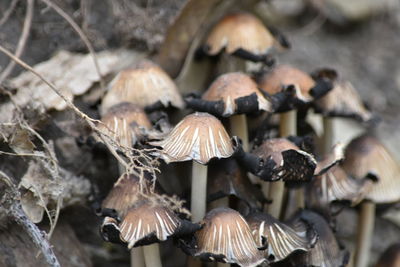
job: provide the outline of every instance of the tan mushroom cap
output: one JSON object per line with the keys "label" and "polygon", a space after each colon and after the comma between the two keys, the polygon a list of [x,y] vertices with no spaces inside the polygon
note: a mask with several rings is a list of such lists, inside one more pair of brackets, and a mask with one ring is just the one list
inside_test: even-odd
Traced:
{"label": "tan mushroom cap", "polygon": [[314,87],[316,84],[312,77],[306,73],[292,66],[283,64],[275,67],[269,72],[265,73],[260,79],[258,83],[260,89],[266,92],[271,95],[273,95],[281,91],[283,86],[294,85],[296,90],[297,97],[305,101],[311,101],[310,89]]}
{"label": "tan mushroom cap", "polygon": [[315,106],[320,110],[322,114],[328,115],[333,114],[339,114],[358,115],[363,121],[367,121],[372,118],[372,114],[366,108],[364,104],[356,90],[350,82],[342,80],[339,80],[334,83],[333,89],[324,96],[315,102]]}
{"label": "tan mushroom cap", "polygon": [[317,240],[317,236],[316,235],[310,238],[310,240],[301,233],[297,233],[294,229],[276,219],[268,214],[257,213],[249,216],[246,219],[252,231],[253,236],[259,248],[267,246],[266,252],[269,259],[272,254],[273,256],[272,261],[280,261],[284,259],[294,252],[299,250],[303,251],[307,251],[314,245]]}
{"label": "tan mushroom cap", "polygon": [[383,254],[382,253],[378,261],[374,267],[396,267],[400,266],[400,243],[395,243],[386,249]]}
{"label": "tan mushroom cap", "polygon": [[392,203],[400,200],[400,167],[393,156],[391,154],[376,138],[369,136],[362,136],[352,140],[346,149],[345,159],[342,165],[343,169],[349,174],[357,178],[363,178],[369,173],[376,175],[379,179],[379,181],[373,185],[371,191],[364,197],[376,203]]}
{"label": "tan mushroom cap", "polygon": [[142,185],[139,178],[132,174],[123,174],[117,181],[114,185],[112,189],[102,203],[102,208],[112,209],[116,210],[120,217],[124,217],[128,211],[131,206],[142,198],[141,193],[145,194],[149,193],[149,188],[150,184],[146,179],[142,179]]}
{"label": "tan mushroom cap", "polygon": [[184,107],[184,102],[177,87],[171,78],[158,66],[148,61],[144,61],[133,68],[124,70],[119,73],[110,84],[110,88],[109,90],[103,99],[101,107],[102,113],[104,113],[112,106],[121,102],[130,102],[139,106],[143,107],[157,103],[159,100],[165,108],[170,105],[180,109]]}
{"label": "tan mushroom cap", "polygon": [[202,229],[197,232],[196,231],[197,245],[198,250],[194,256],[199,256],[203,254],[223,255],[225,263],[234,263],[243,266],[256,266],[264,262],[263,253],[259,251],[251,233],[251,231],[247,223],[241,215],[237,211],[227,208],[218,208],[210,211],[203,220],[204,225]]}
{"label": "tan mushroom cap", "polygon": [[271,105],[269,101],[265,98],[259,90],[256,83],[247,75],[243,73],[239,72],[235,72],[231,73],[227,73],[220,76],[213,82],[206,92],[202,96],[203,99],[209,101],[218,101],[223,100],[225,107],[223,115],[225,116],[229,116],[236,113],[236,105],[235,100],[242,97],[249,96],[255,93],[257,96],[258,105],[260,110],[271,111]]}
{"label": "tan mushroom cap", "polygon": [[180,220],[176,214],[168,208],[149,201],[144,201],[144,202],[128,210],[128,211],[119,227],[121,239],[127,243],[129,249],[133,247],[139,241],[154,234],[159,241],[165,241],[169,236],[173,235],[180,225]]}
{"label": "tan mushroom cap", "polygon": [[279,166],[283,165],[283,160],[282,151],[289,150],[289,149],[300,150],[300,148],[296,146],[296,145],[285,138],[273,138],[265,141],[258,147],[254,149],[253,153],[256,155],[266,159],[271,156],[275,163]]}
{"label": "tan mushroom cap", "polygon": [[178,123],[164,140],[155,142],[151,142],[152,145],[159,146],[163,148],[159,155],[168,163],[181,161],[194,160],[202,164],[207,164],[210,159],[217,158],[225,158],[229,157],[235,152],[230,138],[222,124],[217,118],[207,113],[196,112],[185,117],[182,121]]}
{"label": "tan mushroom cap", "polygon": [[225,16],[220,22],[215,25],[208,37],[206,44],[209,48],[208,54],[212,55],[216,55],[225,48],[225,51],[230,54],[241,48],[254,54],[259,55],[265,54],[275,43],[275,39],[260,20],[251,14],[245,13],[238,13]]}
{"label": "tan mushroom cap", "polygon": [[149,131],[152,127],[151,123],[147,117],[146,113],[139,107],[127,102],[124,102],[113,106],[103,115],[101,120],[103,124],[99,124],[98,127],[101,131],[107,134],[113,138],[123,146],[130,147],[134,144],[139,140],[143,138],[147,131]]}

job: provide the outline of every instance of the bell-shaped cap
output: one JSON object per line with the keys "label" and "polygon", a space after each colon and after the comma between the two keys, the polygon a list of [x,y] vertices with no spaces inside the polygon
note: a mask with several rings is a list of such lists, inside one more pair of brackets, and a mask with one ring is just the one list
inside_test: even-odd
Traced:
{"label": "bell-shaped cap", "polygon": [[285,138],[273,138],[265,140],[259,147],[254,149],[252,153],[263,159],[270,168],[269,170],[265,169],[264,173],[260,176],[261,179],[270,180],[276,180],[281,179],[289,184],[289,186],[304,182],[308,182],[312,179],[316,165],[316,161],[312,155],[299,149],[296,145]]}
{"label": "bell-shaped cap", "polygon": [[101,109],[103,114],[113,105],[123,102],[130,102],[143,108],[160,103],[164,107],[172,106],[180,109],[184,107],[184,102],[179,92],[177,87],[171,78],[160,67],[149,61],[140,62],[136,67],[121,71],[113,80],[107,93],[102,100]]}
{"label": "bell-shaped cap", "polygon": [[[267,53],[276,43],[275,38],[259,19],[252,15],[247,13],[237,13],[235,14],[227,15],[214,26],[206,41],[207,51],[208,55],[215,55],[225,49],[227,53],[232,54],[241,49],[249,52],[255,55],[262,55]],[[282,43],[288,43],[285,39]]]}
{"label": "bell-shaped cap", "polygon": [[359,95],[356,90],[350,82],[344,80],[338,79],[333,82],[333,89],[324,96],[319,99],[315,101],[314,106],[315,111],[325,116],[330,117],[346,117],[353,118],[361,122],[369,122],[374,119],[373,115],[365,106]]}
{"label": "bell-shaped cap", "polygon": [[237,162],[235,158],[228,158],[209,164],[208,175],[213,179],[209,179],[207,183],[207,201],[213,201],[220,198],[230,196],[234,196],[246,203],[250,209],[257,210],[262,208],[263,204],[267,202],[262,193],[260,188],[253,185],[247,176],[245,171]]}
{"label": "bell-shaped cap", "polygon": [[204,226],[195,235],[197,243],[195,255],[205,260],[213,261],[216,260],[222,262],[234,264],[241,266],[256,266],[264,262],[263,253],[258,249],[251,233],[251,231],[245,219],[236,211],[229,208],[216,208],[207,213],[202,222]]}
{"label": "bell-shaped cap", "polygon": [[[232,73],[227,73],[220,76],[211,84],[207,91],[203,94],[202,99],[208,101],[218,101],[222,100],[224,104],[224,110],[222,116],[230,116],[234,114],[247,113],[246,111],[250,111],[252,112],[260,110],[271,111],[271,105],[268,100],[264,98],[264,97],[258,89],[256,83],[246,74],[239,72],[234,72]],[[245,101],[247,96],[248,100],[254,94],[254,103],[251,101]],[[242,107],[242,105],[246,105],[246,107]]]}
{"label": "bell-shaped cap", "polygon": [[164,140],[151,142],[152,145],[162,147],[162,150],[158,153],[165,162],[177,162],[181,161],[194,160],[202,164],[207,164],[212,158],[229,158],[234,152],[234,148],[233,143],[221,122],[215,117],[209,114],[196,112],[185,117],[182,121],[177,124]]}
{"label": "bell-shaped cap", "polygon": [[400,200],[400,168],[396,160],[388,150],[374,137],[363,135],[352,140],[346,149],[345,155],[345,159],[342,165],[343,169],[350,175],[356,178],[362,178],[370,174],[374,175],[378,178],[378,182],[374,183],[370,192],[364,197],[378,204],[391,203],[396,202]]}
{"label": "bell-shaped cap", "polygon": [[311,233],[311,236],[304,235],[304,232],[298,232],[288,225],[265,213],[255,213],[245,217],[249,225],[255,240],[259,249],[265,249],[267,254],[265,255],[270,262],[275,262],[283,260],[295,251],[307,251],[312,248],[316,244],[318,237],[315,233]]}
{"label": "bell-shaped cap", "polygon": [[396,267],[400,266],[400,243],[395,243],[386,249],[379,259],[375,266],[376,267]]}
{"label": "bell-shaped cap", "polygon": [[302,210],[296,214],[288,224],[298,232],[308,233],[310,230],[314,232],[318,235],[318,240],[313,248],[311,248],[308,252],[295,255],[290,259],[294,266],[318,266],[331,267],[346,266],[349,260],[349,252],[340,247],[332,230],[323,217],[314,212],[307,210]]}
{"label": "bell-shaped cap", "polygon": [[113,138],[123,146],[130,147],[135,144],[138,140],[142,140],[147,134],[147,133],[152,127],[151,123],[147,117],[146,113],[139,107],[131,103],[125,102],[112,106],[102,117],[101,120],[102,123],[98,124],[99,130],[107,134]]}

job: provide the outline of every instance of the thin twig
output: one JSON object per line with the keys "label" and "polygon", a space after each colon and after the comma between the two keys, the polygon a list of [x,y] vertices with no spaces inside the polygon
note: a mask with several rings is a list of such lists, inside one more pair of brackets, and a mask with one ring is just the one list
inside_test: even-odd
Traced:
{"label": "thin twig", "polygon": [[[24,50],[27,40],[29,36],[30,29],[32,24],[32,20],[34,12],[34,0],[27,0],[27,9],[22,32],[16,48],[15,56],[19,58],[22,54]],[[14,61],[10,61],[10,62],[6,68],[4,69],[0,75],[0,84],[4,83],[3,82],[12,71],[15,66],[15,62]]]}
{"label": "thin twig", "polygon": [[16,4],[17,4],[19,0],[13,0],[10,5],[8,9],[3,13],[3,16],[1,20],[0,21],[0,27],[7,21],[12,13],[12,12],[16,6]]}
{"label": "thin twig", "polygon": [[51,1],[49,0],[40,0],[45,3],[52,8],[61,16],[65,19],[78,34],[87,47],[89,51],[92,56],[96,70],[98,73],[100,80],[100,85],[103,90],[105,89],[105,84],[100,69],[95,51],[91,43],[86,35],[77,23],[63,10],[57,5]]}

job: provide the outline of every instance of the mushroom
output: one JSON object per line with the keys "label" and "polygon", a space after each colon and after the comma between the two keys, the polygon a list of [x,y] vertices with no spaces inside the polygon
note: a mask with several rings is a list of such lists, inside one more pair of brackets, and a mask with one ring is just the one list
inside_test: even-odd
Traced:
{"label": "mushroom", "polygon": [[373,124],[377,121],[377,117],[372,114],[365,106],[356,90],[351,83],[338,77],[336,71],[328,69],[323,69],[315,72],[313,76],[318,79],[318,78],[327,77],[333,81],[333,89],[324,96],[314,102],[313,105],[315,111],[323,116],[324,133],[323,138],[323,152],[327,153],[333,144],[334,125],[334,118],[336,117],[351,118],[368,125]]}
{"label": "mushroom", "polygon": [[225,197],[234,196],[244,202],[250,210],[259,210],[266,201],[260,189],[251,183],[243,168],[240,167],[236,159],[232,158],[220,160],[214,163],[209,163],[209,177],[211,177],[208,183],[207,190],[208,195],[206,201],[211,202]]}
{"label": "mushroom", "polygon": [[107,92],[102,101],[101,108],[101,113],[104,114],[110,107],[123,101],[130,102],[150,111],[159,107],[165,107],[172,106],[180,109],[184,107],[184,102],[179,92],[177,87],[173,81],[160,67],[149,61],[143,61],[136,65],[135,67],[121,71],[110,84],[110,88]]}
{"label": "mushroom", "polygon": [[375,203],[382,204],[394,203],[400,200],[400,167],[395,159],[385,147],[374,137],[363,135],[352,140],[346,149],[345,158],[342,166],[345,171],[356,178],[362,178],[369,174],[375,175],[379,180],[373,186],[371,190],[365,197],[366,201],[361,204],[361,210],[359,216],[359,229],[357,241],[357,247],[355,255],[355,267],[366,266],[368,262],[369,252],[371,244],[374,225],[375,211]]}
{"label": "mushroom", "polygon": [[182,249],[188,254],[199,258],[205,261],[214,261],[233,264],[246,267],[257,266],[265,261],[262,251],[258,250],[257,246],[247,222],[238,212],[229,208],[221,207],[209,211],[201,223],[202,228],[189,238],[180,240]]}
{"label": "mushroom", "polygon": [[325,216],[325,218],[330,219],[332,215],[336,215],[337,213],[333,211],[333,205],[340,204],[349,204],[350,206],[354,206],[361,202],[366,194],[371,190],[373,183],[377,181],[376,176],[368,174],[362,179],[355,179],[354,177],[347,175],[343,168],[339,165],[344,158],[343,145],[338,144],[333,147],[333,151],[329,154],[325,156],[325,159],[318,162],[314,178],[306,187],[305,195],[307,195],[306,202],[306,208],[316,211]]}
{"label": "mushroom", "polygon": [[122,102],[109,108],[107,112],[102,116],[101,121],[98,126],[99,130],[110,136],[119,143],[123,146],[130,147],[136,143],[136,142],[144,139],[150,129],[152,129],[152,125],[143,109],[131,103],[126,102]]}
{"label": "mushroom", "polygon": [[315,232],[318,236],[318,240],[313,248],[310,249],[305,253],[293,255],[289,260],[290,264],[284,266],[305,266],[342,267],[347,266],[349,259],[349,252],[345,250],[341,247],[336,239],[332,230],[324,218],[316,213],[308,210],[301,210],[287,223],[298,233],[302,233],[304,235],[310,234],[310,231]]}
{"label": "mushroom", "polygon": [[261,21],[253,15],[246,13],[236,13],[234,14],[226,15],[215,25],[209,35],[203,48],[206,54],[211,55],[217,55],[224,49],[225,53],[256,62],[262,62],[268,65],[272,63],[268,53],[272,47],[276,46],[285,48],[289,48],[290,44],[284,36],[280,32],[273,28],[270,32]]}
{"label": "mushroom", "polygon": [[166,240],[170,237],[196,231],[198,227],[185,220],[180,219],[166,202],[153,191],[151,182],[145,177],[141,178],[131,174],[124,174],[118,180],[102,204],[101,214],[104,218],[101,228],[101,234],[106,241],[126,244],[129,249],[138,246],[144,246],[143,250],[146,266],[161,266],[161,262],[158,247],[152,244]]}
{"label": "mushroom", "polygon": [[307,251],[313,247],[314,247],[319,237],[313,232],[308,235],[304,235],[303,232],[298,232],[287,224],[281,222],[272,216],[266,213],[253,213],[246,217],[246,219],[249,225],[255,240],[259,249],[266,250],[266,256],[269,262],[276,262],[281,261],[296,251]]}
{"label": "mushroom", "polygon": [[246,74],[239,72],[234,72],[221,75],[214,81],[203,95],[201,99],[191,97],[185,98],[187,106],[199,111],[209,112],[217,116],[228,117],[230,118],[231,135],[240,137],[243,143],[243,147],[245,151],[248,151],[248,134],[246,114],[253,113],[262,110],[267,111],[271,111],[271,104],[262,94],[258,89],[256,83]]}
{"label": "mushroom", "polygon": [[158,154],[166,163],[193,160],[192,176],[191,209],[193,221],[199,221],[205,215],[206,205],[207,171],[207,164],[211,159],[218,158],[229,158],[234,152],[234,147],[233,142],[230,138],[225,129],[219,120],[213,116],[207,113],[201,113],[197,112],[187,116],[178,123],[164,140],[151,142],[152,145],[161,147],[162,149]]}
{"label": "mushroom", "polygon": [[400,243],[395,243],[386,249],[382,255],[381,255],[376,264],[375,267],[396,267],[400,266]]}
{"label": "mushroom", "polygon": [[[258,172],[254,170],[250,172],[266,181],[274,181],[269,187],[263,184],[263,188],[264,192],[269,192],[267,196],[273,200],[272,204],[268,206],[268,213],[275,217],[279,217],[281,212],[284,188],[284,181],[288,187],[295,187],[311,180],[314,174],[314,171],[316,167],[316,161],[312,155],[302,150],[286,138],[273,138],[265,141],[258,147],[253,150],[252,154],[256,156],[256,161],[259,157],[264,163],[265,167]],[[278,186],[271,186],[278,182]],[[253,166],[257,166],[256,164],[252,164]],[[298,201],[302,202],[305,200],[300,200]]]}

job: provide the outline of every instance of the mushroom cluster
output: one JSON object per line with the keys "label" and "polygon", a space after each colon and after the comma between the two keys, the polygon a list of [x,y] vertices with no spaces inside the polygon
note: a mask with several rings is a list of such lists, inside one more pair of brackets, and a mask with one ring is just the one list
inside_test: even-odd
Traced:
{"label": "mushroom cluster", "polygon": [[[344,248],[335,235],[335,218],[343,208],[361,206],[360,240],[357,244],[355,263],[358,267],[366,266],[374,215],[374,203],[393,203],[400,200],[400,166],[376,138],[364,135],[355,139],[346,147],[340,144],[334,145],[332,117],[352,118],[366,126],[375,126],[375,116],[365,107],[353,86],[332,69],[319,70],[309,74],[292,65],[275,63],[279,51],[290,48],[287,38],[276,29],[268,28],[254,15],[247,13],[228,14],[212,27],[198,50],[204,55],[193,60],[210,60],[205,55],[212,58],[215,66],[230,64],[228,68],[214,68],[209,76],[216,78],[201,92],[193,92],[181,97],[177,84],[155,63],[145,61],[120,72],[113,80],[101,103],[101,122],[98,127],[123,147],[141,150],[156,163],[158,172],[144,171],[140,160],[128,168],[120,167],[121,176],[102,203],[99,213],[103,218],[100,233],[106,241],[119,243],[133,250],[143,245],[145,267],[161,266],[160,252],[154,244],[173,239],[176,247],[188,255],[188,266],[201,266],[192,258],[244,266],[346,266],[352,253]],[[319,136],[312,129],[307,132],[298,130],[311,110],[323,117],[324,133]],[[231,64],[239,60],[256,62],[258,72],[250,72],[245,64]],[[160,118],[161,113],[164,127],[155,118]],[[187,165],[185,161],[192,161],[192,169]],[[140,252],[131,257],[140,257]],[[178,186],[164,186],[170,183]]]}

